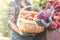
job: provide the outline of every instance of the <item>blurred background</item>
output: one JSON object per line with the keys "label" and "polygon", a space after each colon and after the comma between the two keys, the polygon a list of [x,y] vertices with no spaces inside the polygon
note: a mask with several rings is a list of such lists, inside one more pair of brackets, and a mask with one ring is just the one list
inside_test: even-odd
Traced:
{"label": "blurred background", "polygon": [[[10,40],[10,30],[7,23],[8,17],[8,5],[10,1],[15,1],[13,0],[0,0],[0,40]],[[42,6],[46,1],[47,0],[30,0],[30,3],[31,1],[31,4]],[[29,0],[26,0],[28,1],[29,1]]]}

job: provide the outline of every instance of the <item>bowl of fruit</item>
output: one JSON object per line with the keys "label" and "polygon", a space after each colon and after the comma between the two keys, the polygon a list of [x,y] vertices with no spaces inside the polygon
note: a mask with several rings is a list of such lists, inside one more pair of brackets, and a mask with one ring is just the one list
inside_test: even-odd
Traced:
{"label": "bowl of fruit", "polygon": [[38,25],[35,21],[36,18],[37,20],[38,12],[31,11],[23,10],[29,7],[33,7],[31,6],[27,6],[23,8],[20,12],[18,16],[17,23],[17,25],[19,29],[22,33],[39,33],[44,31],[44,27],[38,26]]}

